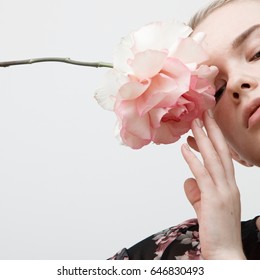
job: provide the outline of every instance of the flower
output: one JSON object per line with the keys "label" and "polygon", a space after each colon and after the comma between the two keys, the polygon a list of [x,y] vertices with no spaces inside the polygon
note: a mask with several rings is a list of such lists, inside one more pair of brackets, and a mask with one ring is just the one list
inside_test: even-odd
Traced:
{"label": "flower", "polygon": [[180,241],[181,244],[191,245],[189,246],[189,250],[185,252],[184,256],[177,256],[177,259],[191,259],[193,255],[195,259],[200,258],[201,253],[199,239],[199,232],[195,230],[190,232],[189,228],[193,226],[198,224],[197,219],[190,219],[176,226],[172,227],[162,231],[154,235],[153,239],[156,244],[156,249],[155,253],[156,255],[155,260],[161,259],[162,256],[168,246],[176,240]]}
{"label": "flower", "polygon": [[168,144],[176,142],[182,135],[189,131],[193,118],[201,118],[203,111],[215,105],[215,98],[214,79],[218,71],[216,67],[201,64],[207,60],[207,55],[195,38],[188,37],[193,30],[184,24],[174,21],[172,22],[155,22],[145,26],[123,38],[115,51],[112,69],[108,72],[102,86],[97,90],[95,97],[99,104],[105,109],[114,111],[117,117],[117,127],[122,143],[134,149],[139,149],[152,142],[156,144]]}

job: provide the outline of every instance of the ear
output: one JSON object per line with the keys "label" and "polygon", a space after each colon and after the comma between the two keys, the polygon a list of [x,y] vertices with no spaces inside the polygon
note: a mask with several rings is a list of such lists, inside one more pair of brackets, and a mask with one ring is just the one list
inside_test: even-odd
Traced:
{"label": "ear", "polygon": [[239,154],[229,145],[228,145],[232,158],[239,163],[247,167],[252,167],[253,165],[242,159],[241,158]]}

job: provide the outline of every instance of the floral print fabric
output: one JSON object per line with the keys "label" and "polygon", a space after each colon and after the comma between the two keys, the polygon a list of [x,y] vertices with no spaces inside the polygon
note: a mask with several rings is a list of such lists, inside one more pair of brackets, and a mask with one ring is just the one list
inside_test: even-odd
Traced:
{"label": "floral print fabric", "polygon": [[[199,227],[197,219],[190,219],[178,225],[159,232],[147,238],[128,249],[125,248],[121,250],[112,257],[108,259],[111,260],[164,260],[202,260],[202,258],[199,237]],[[242,237],[244,252],[248,260],[260,260],[260,233],[256,226],[256,218],[241,223]]]}

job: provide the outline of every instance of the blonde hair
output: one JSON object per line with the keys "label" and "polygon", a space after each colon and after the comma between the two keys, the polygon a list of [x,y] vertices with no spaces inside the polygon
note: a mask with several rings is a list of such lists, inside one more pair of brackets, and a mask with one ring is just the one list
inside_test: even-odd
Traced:
{"label": "blonde hair", "polygon": [[188,24],[193,30],[209,15],[214,11],[219,8],[231,2],[236,1],[234,0],[216,0],[204,8],[198,11],[190,20]]}

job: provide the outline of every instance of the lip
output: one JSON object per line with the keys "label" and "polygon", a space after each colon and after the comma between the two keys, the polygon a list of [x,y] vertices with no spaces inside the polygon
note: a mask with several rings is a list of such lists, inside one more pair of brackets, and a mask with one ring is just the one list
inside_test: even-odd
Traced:
{"label": "lip", "polygon": [[243,119],[246,126],[248,129],[250,126],[250,125],[249,121],[252,115],[259,109],[260,105],[260,98],[256,98],[258,99],[255,99],[251,102],[246,107],[243,113]]}

